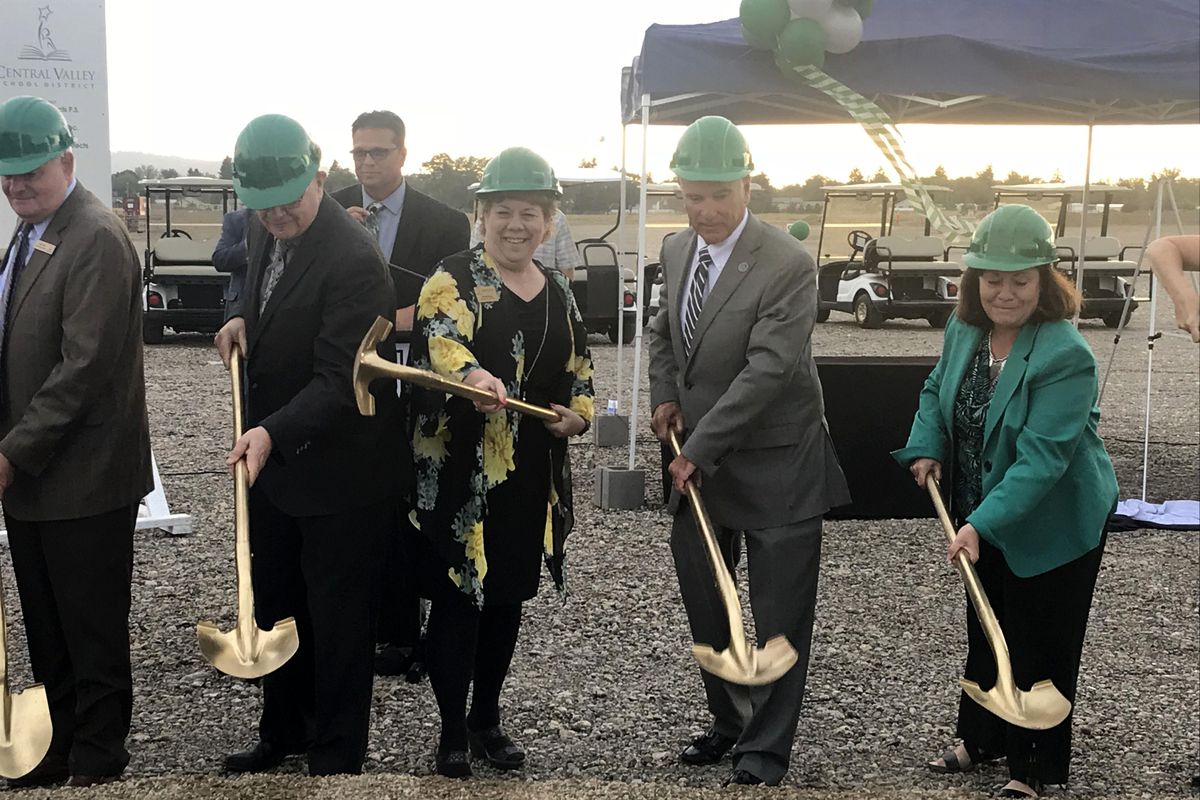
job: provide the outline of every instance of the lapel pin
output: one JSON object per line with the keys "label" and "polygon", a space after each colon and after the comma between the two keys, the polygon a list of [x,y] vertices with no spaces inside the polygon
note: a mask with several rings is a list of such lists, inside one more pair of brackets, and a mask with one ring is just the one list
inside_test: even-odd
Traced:
{"label": "lapel pin", "polygon": [[739,263],[737,268],[740,273],[744,273],[748,271],[750,265],[746,262]]}

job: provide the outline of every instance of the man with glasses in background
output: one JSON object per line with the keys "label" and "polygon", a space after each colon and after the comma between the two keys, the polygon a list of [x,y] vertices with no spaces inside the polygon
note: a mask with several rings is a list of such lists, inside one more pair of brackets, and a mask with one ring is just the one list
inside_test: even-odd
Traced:
{"label": "man with glasses in background", "polygon": [[[469,247],[469,225],[465,215],[407,185],[402,172],[406,157],[404,121],[390,110],[364,112],[352,124],[352,153],[356,175],[360,182],[330,195],[352,215],[365,225],[375,239],[384,258],[390,265],[395,291],[395,314],[396,340],[401,361],[405,357],[415,304],[425,278],[443,258]],[[410,683],[419,681],[424,672],[420,643],[423,613],[420,600],[405,569],[398,528],[407,524],[408,504],[402,504],[397,513],[396,530],[387,540],[382,564],[381,603],[377,640],[381,646],[374,664],[379,675],[406,675]],[[396,444],[405,463],[411,462],[408,437],[402,437]]]}

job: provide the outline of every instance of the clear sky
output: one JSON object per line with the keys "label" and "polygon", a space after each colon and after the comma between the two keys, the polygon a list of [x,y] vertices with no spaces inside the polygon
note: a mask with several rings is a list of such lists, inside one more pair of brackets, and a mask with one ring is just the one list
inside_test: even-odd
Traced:
{"label": "clear sky", "polygon": [[[619,71],[639,52],[648,25],[710,22],[737,16],[738,0],[544,0],[336,3],[325,0],[106,0],[112,148],[214,160],[230,154],[239,129],[254,115],[273,112],[288,114],[304,124],[330,160],[348,161],[351,121],[360,111],[385,107],[402,115],[408,127],[409,172],[434,153],[488,156],[517,143],[535,149],[562,170],[594,156],[603,168],[620,163]],[[1085,127],[913,126],[901,126],[910,160],[923,175],[942,164],[950,175],[972,174],[991,163],[1000,178],[1011,169],[1048,178],[1057,168],[1069,182],[1083,179],[1086,138]],[[779,186],[818,173],[841,179],[856,165],[869,173],[886,162],[856,125],[746,127],[756,164]],[[1097,127],[1095,134],[1093,180],[1126,176],[1145,176],[1164,167],[1180,167],[1185,176],[1200,175],[1200,126]],[[666,178],[668,160],[681,128],[652,126],[647,160],[656,178]],[[629,165],[639,165],[640,129],[629,128]]]}

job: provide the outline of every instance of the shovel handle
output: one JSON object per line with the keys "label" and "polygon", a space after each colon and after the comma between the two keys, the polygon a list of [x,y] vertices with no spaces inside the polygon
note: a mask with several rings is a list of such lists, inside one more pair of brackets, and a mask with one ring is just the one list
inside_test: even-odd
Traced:
{"label": "shovel handle", "polygon": [[[926,486],[944,531],[950,544],[956,539],[957,532],[949,516],[943,500],[938,482],[931,474],[926,476]],[[956,559],[960,566],[972,566],[969,557],[965,551],[960,551]]]}

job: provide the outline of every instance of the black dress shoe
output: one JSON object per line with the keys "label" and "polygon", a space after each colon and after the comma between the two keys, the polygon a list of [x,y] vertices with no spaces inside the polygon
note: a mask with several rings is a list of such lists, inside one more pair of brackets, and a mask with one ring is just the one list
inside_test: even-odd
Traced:
{"label": "black dress shoe", "polygon": [[276,746],[264,741],[259,741],[253,749],[231,754],[226,756],[224,762],[225,771],[233,773],[257,773],[271,770],[277,767],[290,755],[297,755],[300,751],[292,751]]}
{"label": "black dress shoe", "polygon": [[478,731],[468,731],[468,739],[470,754],[477,758],[485,758],[493,768],[504,770],[513,770],[521,768],[525,764],[526,754],[497,726]]}
{"label": "black dress shoe", "polygon": [[765,783],[761,778],[748,771],[740,769],[735,769],[728,779],[724,783],[725,786],[736,785],[761,785]]}
{"label": "black dress shoe", "polygon": [[402,647],[389,644],[380,649],[376,654],[374,660],[374,670],[377,675],[384,676],[406,676],[413,664],[414,658],[414,649],[410,647]]}
{"label": "black dress shoe", "polygon": [[52,786],[65,782],[70,776],[67,757],[51,754],[47,754],[37,766],[25,775],[18,778],[11,778],[7,780],[7,786],[12,789],[17,789]]}
{"label": "black dress shoe", "polygon": [[695,738],[680,754],[680,759],[683,763],[695,766],[713,764],[720,761],[736,742],[735,738],[725,736],[719,733],[713,728],[704,734]]}

